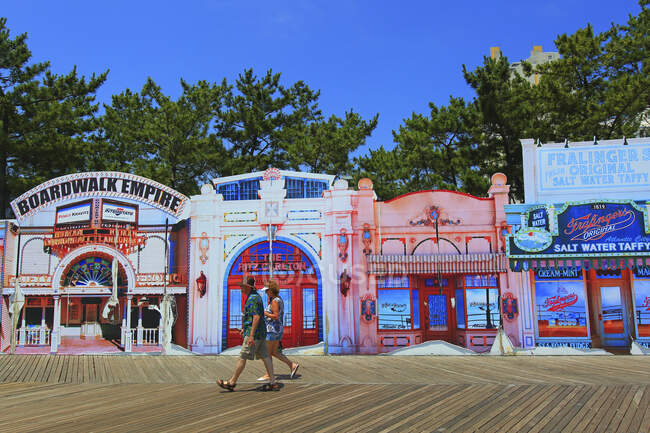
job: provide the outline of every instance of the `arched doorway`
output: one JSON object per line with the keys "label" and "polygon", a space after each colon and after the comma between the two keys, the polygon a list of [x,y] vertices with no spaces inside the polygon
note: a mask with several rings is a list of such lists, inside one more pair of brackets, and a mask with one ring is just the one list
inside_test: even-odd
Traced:
{"label": "arched doorway", "polygon": [[[238,284],[246,274],[256,278],[256,288],[262,288],[264,283],[271,277],[270,266],[273,270],[272,277],[279,282],[280,294],[285,306],[283,348],[316,344],[322,337],[322,296],[319,284],[319,274],[313,262],[305,252],[296,246],[284,241],[274,241],[271,261],[269,257],[269,242],[263,241],[254,244],[244,250],[232,263],[227,278],[227,293],[225,297],[224,316],[226,347],[241,345],[242,339],[239,333],[241,326],[242,312],[245,299]],[[265,294],[263,302],[267,302]]]}
{"label": "arched doorway", "polygon": [[[114,257],[105,251],[86,251],[67,261],[67,265],[61,270],[59,293],[61,294],[61,311],[60,320],[62,331],[62,336],[77,337],[84,339],[90,339],[97,338],[117,341],[120,337],[120,321],[121,311],[123,307],[114,312],[110,320],[102,317],[101,312],[111,293],[113,285],[112,264]],[[127,271],[118,259],[117,285],[119,294],[126,292],[128,279]]]}

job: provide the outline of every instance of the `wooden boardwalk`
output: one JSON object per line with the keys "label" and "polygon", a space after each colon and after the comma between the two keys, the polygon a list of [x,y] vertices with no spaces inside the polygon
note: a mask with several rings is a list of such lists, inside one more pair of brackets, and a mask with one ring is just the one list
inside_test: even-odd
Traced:
{"label": "wooden boardwalk", "polygon": [[283,387],[279,392],[260,392],[255,378],[264,373],[261,361],[249,362],[235,393],[226,392],[214,385],[215,377],[229,377],[237,358],[224,356],[96,356],[4,355],[0,357],[0,431],[22,432],[39,431],[89,432],[100,431],[283,431],[339,431],[582,432],[650,432],[650,357],[613,356],[605,357],[408,357],[362,356],[295,357],[301,365],[297,379],[289,380],[287,367],[275,362]]}

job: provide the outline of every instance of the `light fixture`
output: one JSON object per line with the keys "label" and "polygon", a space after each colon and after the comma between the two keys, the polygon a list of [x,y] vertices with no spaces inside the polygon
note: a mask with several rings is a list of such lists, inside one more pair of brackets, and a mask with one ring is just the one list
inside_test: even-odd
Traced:
{"label": "light fixture", "polygon": [[196,280],[197,289],[201,298],[204,296],[206,292],[206,285],[207,279],[202,270],[199,277]]}

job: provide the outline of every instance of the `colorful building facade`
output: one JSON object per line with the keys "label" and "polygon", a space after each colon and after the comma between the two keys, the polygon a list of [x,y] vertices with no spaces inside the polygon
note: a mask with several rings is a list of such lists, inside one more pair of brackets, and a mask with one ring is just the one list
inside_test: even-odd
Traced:
{"label": "colorful building facade", "polygon": [[334,176],[269,169],[263,172],[220,178],[202,187],[200,194],[189,198],[153,181],[129,174],[108,172],[82,173],[53,179],[25,193],[12,203],[17,220],[2,222],[2,349],[7,352],[11,335],[8,319],[9,297],[18,289],[27,297],[16,326],[16,353],[81,353],[86,346],[94,351],[161,351],[160,301],[166,292],[176,299],[172,342],[198,353],[217,353],[239,345],[243,298],[238,284],[247,275],[255,276],[258,289],[270,278],[277,279],[285,306],[284,347],[307,346],[323,342],[328,353],[380,353],[433,340],[443,340],[481,352],[489,350],[501,325],[514,344],[521,347],[527,341],[520,311],[530,307],[514,273],[508,270],[506,255],[508,227],[504,210],[509,190],[504,174],[495,174],[486,198],[457,192],[435,190],[414,192],[383,202],[377,200],[371,180],[362,178],[355,189]]}
{"label": "colorful building facade", "polygon": [[2,278],[2,349],[7,350],[11,336],[7,310],[10,296],[18,290],[26,297],[16,327],[16,352],[21,353],[83,353],[87,347],[97,351],[128,351],[148,350],[161,344],[161,332],[159,306],[161,297],[166,293],[174,296],[177,315],[173,339],[181,345],[186,345],[187,275],[189,229],[184,217],[190,203],[187,197],[152,180],[124,173],[108,172],[91,172],[65,176],[50,180],[25,193],[11,203],[16,220],[4,222],[4,262]]}
{"label": "colorful building facade", "polygon": [[288,316],[283,343],[285,347],[309,345],[323,340],[329,353],[379,353],[432,340],[441,339],[479,351],[489,350],[501,321],[499,299],[506,299],[508,311],[503,327],[514,342],[522,342],[516,300],[519,296],[506,267],[504,234],[507,229],[503,208],[509,189],[504,175],[494,175],[488,198],[481,198],[450,191],[423,191],[405,195],[386,202],[377,202],[370,179],[361,179],[356,190],[349,188],[346,181],[327,176],[270,169],[263,172],[218,179],[202,188],[202,194],[191,198],[190,280],[195,284],[188,296],[190,305],[188,339],[191,350],[202,353],[217,353],[241,343],[238,332],[241,322],[242,294],[237,284],[245,274],[255,275],[259,288],[271,277],[278,280]]}
{"label": "colorful building facade", "polygon": [[508,238],[507,249],[511,269],[517,272],[522,291],[531,305],[524,318],[525,345],[620,348],[628,348],[633,340],[647,347],[650,343],[650,226],[648,217],[650,203],[650,140],[640,138],[589,142],[536,144],[531,140],[522,140],[526,204],[505,205],[512,232]]}

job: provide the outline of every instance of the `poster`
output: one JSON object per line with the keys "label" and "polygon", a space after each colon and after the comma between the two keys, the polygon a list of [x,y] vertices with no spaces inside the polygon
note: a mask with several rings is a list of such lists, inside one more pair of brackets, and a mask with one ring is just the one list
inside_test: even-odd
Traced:
{"label": "poster", "polygon": [[70,206],[57,209],[56,218],[56,224],[66,224],[80,222],[86,222],[90,220],[91,214],[91,206],[90,202],[84,202],[86,203],[77,204]]}
{"label": "poster", "polygon": [[378,329],[411,329],[411,317],[410,290],[406,289],[388,290],[378,290]]}
{"label": "poster", "polygon": [[582,280],[563,280],[559,281],[535,281],[536,304],[535,311],[539,334],[539,338],[552,337],[570,338],[575,337],[587,337],[587,318],[584,285]]}
{"label": "poster", "polygon": [[466,289],[465,291],[467,318],[467,329],[496,329],[499,325],[499,313],[498,302],[499,290],[495,289]]}
{"label": "poster", "polygon": [[650,337],[650,280],[635,280],[634,283],[635,311],[635,319],[637,323],[638,337]]}

